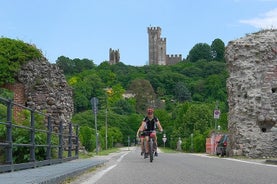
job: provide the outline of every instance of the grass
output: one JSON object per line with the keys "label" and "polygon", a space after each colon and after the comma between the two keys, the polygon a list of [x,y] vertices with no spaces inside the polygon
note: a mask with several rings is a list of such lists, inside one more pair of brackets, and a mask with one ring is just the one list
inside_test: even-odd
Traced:
{"label": "grass", "polygon": [[96,156],[102,156],[109,155],[111,153],[118,152],[119,150],[119,148],[109,148],[111,149],[103,150],[99,151],[97,155],[96,152],[80,153],[79,154],[79,158],[85,159],[83,158],[88,158]]}
{"label": "grass", "polygon": [[170,148],[163,147],[159,147],[160,150],[164,153],[179,153],[179,151],[174,150]]}

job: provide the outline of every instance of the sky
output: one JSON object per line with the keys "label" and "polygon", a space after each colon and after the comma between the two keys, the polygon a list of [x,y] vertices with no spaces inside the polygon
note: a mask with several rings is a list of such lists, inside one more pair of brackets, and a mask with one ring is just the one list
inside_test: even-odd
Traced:
{"label": "sky", "polygon": [[0,0],[0,36],[15,39],[21,40],[27,43],[34,44],[40,50],[50,63],[55,63],[58,57],[63,56],[73,59],[77,58],[82,59],[90,59],[97,65],[109,60],[109,49],[119,50],[120,54],[120,61],[126,65],[141,66],[148,64],[148,38],[147,27],[161,27],[161,37],[166,38],[167,46],[167,54],[182,54],[183,58],[186,58],[193,46],[199,43],[206,43],[211,45],[213,40],[220,38],[227,46],[229,41],[235,40],[263,29],[277,29],[277,0],[117,0],[119,1],[110,0]]}

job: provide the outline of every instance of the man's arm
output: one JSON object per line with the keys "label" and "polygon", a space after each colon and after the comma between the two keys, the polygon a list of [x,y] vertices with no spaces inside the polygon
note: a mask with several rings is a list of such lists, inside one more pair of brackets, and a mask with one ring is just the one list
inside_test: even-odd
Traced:
{"label": "man's arm", "polygon": [[142,121],[138,131],[143,131],[144,129],[144,121]]}
{"label": "man's arm", "polygon": [[139,127],[137,131],[137,132],[136,136],[139,137],[140,127]]}
{"label": "man's arm", "polygon": [[163,129],[160,123],[160,121],[158,121],[157,124],[158,127],[160,132],[163,132]]}

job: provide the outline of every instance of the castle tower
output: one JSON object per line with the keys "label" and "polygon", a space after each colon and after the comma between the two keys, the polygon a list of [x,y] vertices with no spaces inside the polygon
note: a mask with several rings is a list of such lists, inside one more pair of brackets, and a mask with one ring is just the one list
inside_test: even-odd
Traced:
{"label": "castle tower", "polygon": [[118,48],[118,50],[114,50],[110,48],[109,51],[109,63],[111,64],[115,64],[119,62],[120,62],[120,53]]}
{"label": "castle tower", "polygon": [[149,65],[153,64],[162,65],[166,65],[166,38],[162,38],[160,37],[161,33],[161,28],[159,27],[148,27],[148,33],[149,51]]}

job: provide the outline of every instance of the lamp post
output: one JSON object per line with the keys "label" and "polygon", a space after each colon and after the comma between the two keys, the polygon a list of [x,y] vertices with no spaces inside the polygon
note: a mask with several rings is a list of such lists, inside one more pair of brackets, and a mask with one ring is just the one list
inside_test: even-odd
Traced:
{"label": "lamp post", "polygon": [[107,136],[108,138],[107,133],[107,119],[108,109],[106,106],[106,112],[105,125],[105,137],[106,151],[108,146],[106,145],[108,145]]}

